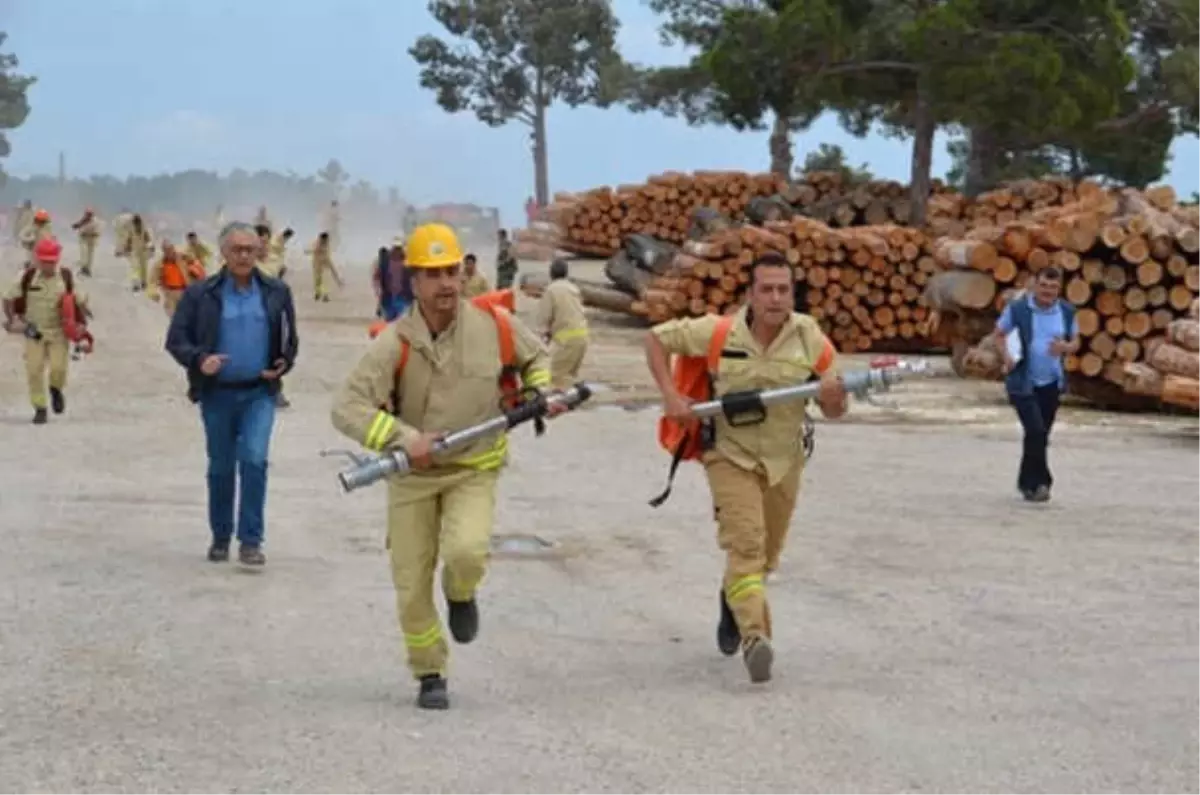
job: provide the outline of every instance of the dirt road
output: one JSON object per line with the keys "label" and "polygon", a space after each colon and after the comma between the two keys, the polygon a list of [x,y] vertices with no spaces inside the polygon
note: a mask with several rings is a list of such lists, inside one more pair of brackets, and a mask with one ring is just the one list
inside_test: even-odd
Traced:
{"label": "dirt road", "polygon": [[[654,413],[602,406],[562,420],[540,441],[518,432],[499,510],[498,533],[535,535],[555,545],[537,559],[497,558],[482,595],[482,633],[476,645],[453,648],[451,712],[431,715],[416,711],[402,659],[382,541],[382,495],[377,491],[341,496],[321,447],[343,445],[328,422],[329,395],[362,347],[370,296],[364,272],[350,272],[350,294],[314,307],[302,272],[295,289],[302,316],[302,361],[286,383],[294,407],[279,416],[273,445],[265,573],[205,563],[204,453],[197,412],[183,397],[183,375],[161,350],[165,320],[159,308],[122,290],[119,265],[106,261],[93,283],[99,351],[73,368],[68,413],[42,428],[30,426],[17,338],[0,340],[0,629],[0,789],[11,791],[1050,791],[1197,791],[1197,446],[1195,421],[1117,418],[1069,410],[1054,440],[1055,502],[1026,506],[1013,493],[1018,431],[991,387],[935,381],[898,393],[900,413],[856,408],[856,420],[822,425],[781,575],[771,586],[778,658],[775,682],[752,689],[738,661],[721,658],[712,641],[720,565],[701,476],[689,468],[668,505],[655,512],[644,503],[660,486],[667,463],[653,444]],[[644,387],[631,330],[598,330],[587,376]]]}

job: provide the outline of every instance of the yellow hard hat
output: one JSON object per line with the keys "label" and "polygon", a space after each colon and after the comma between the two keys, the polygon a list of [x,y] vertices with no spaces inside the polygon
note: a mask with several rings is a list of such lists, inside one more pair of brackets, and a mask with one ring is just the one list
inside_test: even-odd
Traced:
{"label": "yellow hard hat", "polygon": [[461,263],[463,256],[456,234],[448,225],[436,223],[431,223],[416,227],[408,237],[405,246],[406,258],[405,265],[412,268],[438,268],[447,267]]}

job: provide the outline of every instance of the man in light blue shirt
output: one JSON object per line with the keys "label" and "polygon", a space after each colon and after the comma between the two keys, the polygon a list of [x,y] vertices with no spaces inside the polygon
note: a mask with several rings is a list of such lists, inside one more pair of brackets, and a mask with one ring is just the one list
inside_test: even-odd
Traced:
{"label": "man in light blue shirt", "polygon": [[224,262],[220,272],[187,288],[168,330],[166,349],[188,373],[189,397],[200,405],[209,459],[208,473],[209,521],[212,539],[207,558],[216,564],[228,560],[230,542],[235,533],[240,543],[237,559],[245,565],[262,567],[269,449],[281,377],[292,368],[298,349],[293,298],[285,282],[264,275],[255,268],[259,247],[253,228],[236,222],[227,226],[220,237]]}
{"label": "man in light blue shirt", "polygon": [[[1027,501],[1048,502],[1053,479],[1048,466],[1047,446],[1062,394],[1068,389],[1063,357],[1079,349],[1074,307],[1060,298],[1063,278],[1060,269],[1050,267],[1038,271],[1026,293],[1010,301],[999,319],[995,334],[1005,357],[1006,389],[1024,430],[1023,452],[1018,475],[1018,489]],[[1019,343],[1020,357],[1016,358],[1009,351],[1005,338],[1015,330]]]}

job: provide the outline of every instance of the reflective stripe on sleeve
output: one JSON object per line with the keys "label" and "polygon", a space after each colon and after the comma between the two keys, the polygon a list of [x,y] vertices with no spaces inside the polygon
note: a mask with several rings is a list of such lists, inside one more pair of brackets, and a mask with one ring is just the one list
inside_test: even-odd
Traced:
{"label": "reflective stripe on sleeve", "polygon": [[368,429],[364,442],[365,448],[375,451],[382,451],[384,445],[390,436],[396,425],[396,419],[389,413],[380,410],[376,415]]}

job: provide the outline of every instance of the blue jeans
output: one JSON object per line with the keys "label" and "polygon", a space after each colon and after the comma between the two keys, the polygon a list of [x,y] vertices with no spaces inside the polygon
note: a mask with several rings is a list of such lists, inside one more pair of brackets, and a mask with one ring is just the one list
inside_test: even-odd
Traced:
{"label": "blue jeans", "polygon": [[239,542],[251,546],[261,545],[264,534],[264,514],[267,486],[267,460],[276,407],[275,399],[264,386],[251,389],[232,389],[214,388],[206,391],[200,402],[209,459],[207,475],[209,521],[214,543],[227,545],[234,533],[235,482],[240,478],[240,500],[236,530]]}

